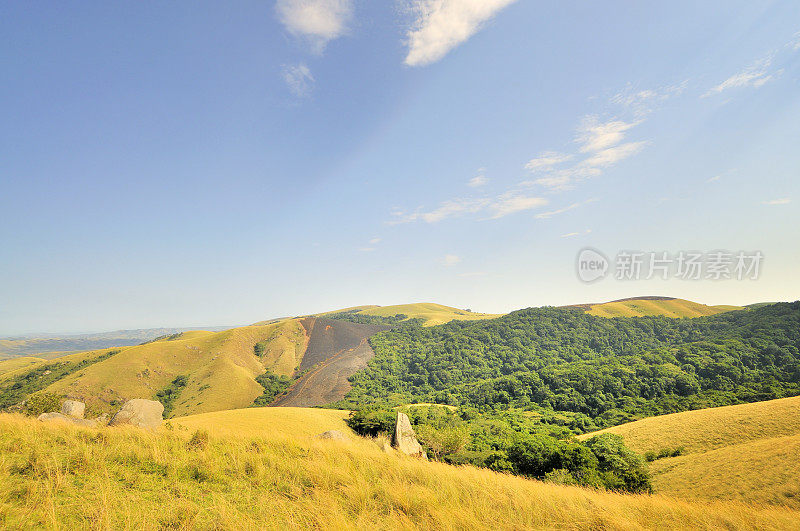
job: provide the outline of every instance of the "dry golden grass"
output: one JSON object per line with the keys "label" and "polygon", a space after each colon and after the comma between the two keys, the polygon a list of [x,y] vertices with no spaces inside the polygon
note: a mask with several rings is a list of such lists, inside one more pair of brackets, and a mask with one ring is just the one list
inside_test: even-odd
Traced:
{"label": "dry golden grass", "polygon": [[783,505],[800,510],[800,434],[752,441],[720,448],[706,452],[658,460],[651,464],[656,492],[678,496],[685,499],[732,499],[754,503]]}
{"label": "dry golden grass", "polygon": [[37,365],[45,361],[43,358],[23,356],[25,357],[20,357],[3,360],[0,360],[0,379],[13,376],[23,370],[32,368]]}
{"label": "dry golden grass", "polygon": [[[122,402],[131,398],[151,398],[179,375],[188,376],[188,383],[175,403],[174,415],[180,415],[246,407],[262,394],[263,389],[254,378],[269,368],[288,375],[296,365],[295,361],[304,349],[306,337],[299,322],[290,320],[269,325],[240,327],[220,332],[196,331],[186,332],[176,339],[159,341],[121,349],[120,353],[75,373],[49,386],[46,390],[61,395],[79,399],[97,411],[111,411],[110,401]],[[262,341],[268,342],[268,349],[261,360],[254,355],[254,344]],[[62,359],[72,359],[73,355]]]}
{"label": "dry golden grass", "polygon": [[309,437],[330,430],[337,430],[352,435],[351,431],[344,421],[350,412],[339,410],[287,407],[263,407],[206,413],[172,419],[169,423],[191,430],[204,429],[216,436],[254,437],[270,433],[281,433],[294,437]]}
{"label": "dry golden grass", "polygon": [[357,313],[376,316],[389,317],[400,314],[404,314],[411,318],[420,318],[424,319],[424,326],[432,326],[449,322],[455,320],[480,320],[496,318],[501,316],[501,314],[488,314],[476,312],[468,312],[464,310],[433,303],[417,303],[415,304],[407,304],[388,306],[363,307]]}
{"label": "dry golden grass", "polygon": [[743,309],[742,307],[732,306],[710,306],[682,299],[657,300],[639,299],[633,299],[592,305],[587,314],[603,317],[633,317],[662,315],[675,318],[696,317],[716,314],[728,311]]}
{"label": "dry golden grass", "polygon": [[649,418],[608,429],[602,431],[620,434],[631,448],[641,453],[683,447],[685,455],[655,460],[651,465],[656,492],[692,499],[730,499],[748,502],[778,504],[800,509],[800,396],[763,402],[692,411]]}
{"label": "dry golden grass", "polygon": [[583,436],[588,437],[597,433],[610,432],[623,436],[628,446],[638,452],[657,451],[663,448],[683,447],[687,453],[698,453],[751,441],[800,433],[800,397],[796,397],[692,411],[647,418]]}
{"label": "dry golden grass", "polygon": [[307,437],[290,437],[280,430],[265,429],[264,436],[201,439],[183,431],[152,433],[131,429],[90,430],[64,425],[49,425],[16,416],[0,415],[0,521],[7,528],[119,529],[204,528],[227,529],[530,529],[534,528],[589,529],[787,529],[800,527],[800,513],[786,509],[753,507],[736,503],[693,503],[657,496],[622,495],[543,483],[467,467],[453,467],[384,453],[371,441],[356,438],[344,443]]}

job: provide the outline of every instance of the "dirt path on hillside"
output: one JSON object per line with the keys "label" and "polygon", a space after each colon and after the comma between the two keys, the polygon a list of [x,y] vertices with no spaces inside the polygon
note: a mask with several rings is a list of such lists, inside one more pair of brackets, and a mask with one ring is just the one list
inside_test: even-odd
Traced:
{"label": "dirt path on hillside", "polygon": [[272,404],[273,407],[309,407],[322,405],[341,399],[351,388],[347,378],[365,367],[374,354],[367,341],[369,337],[380,331],[389,328],[381,325],[365,325],[320,318],[309,318],[301,321],[309,336],[309,343],[301,363],[300,371],[307,371],[286,393]]}

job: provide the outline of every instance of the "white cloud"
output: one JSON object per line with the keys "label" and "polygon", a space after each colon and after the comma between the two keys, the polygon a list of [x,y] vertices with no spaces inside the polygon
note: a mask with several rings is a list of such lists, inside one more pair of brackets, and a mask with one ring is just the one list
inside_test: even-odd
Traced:
{"label": "white cloud", "polygon": [[377,237],[369,240],[369,244],[371,245],[375,245],[381,242],[382,240],[381,238]]}
{"label": "white cloud", "polygon": [[517,0],[412,0],[410,6],[415,20],[407,34],[408,54],[404,63],[410,66],[422,66],[438,61],[450,51],[467,40],[478,31],[484,23],[490,19],[502,9],[515,2]]}
{"label": "white cloud", "polygon": [[557,210],[546,212],[541,213],[536,215],[536,219],[547,219],[556,215],[572,210],[581,206],[581,203],[574,203],[568,206]]}
{"label": "white cloud", "polygon": [[598,168],[581,163],[569,168],[555,171],[532,182],[527,181],[523,184],[536,184],[547,188],[551,191],[561,191],[574,189],[576,181],[601,175],[603,171]]}
{"label": "white cloud", "polygon": [[451,267],[461,262],[461,258],[459,256],[451,254],[447,254],[441,260],[444,266]]}
{"label": "white cloud", "polygon": [[395,211],[393,215],[398,218],[388,223],[392,224],[399,224],[419,221],[423,221],[427,223],[435,223],[448,218],[470,213],[475,213],[485,208],[488,203],[487,199],[458,198],[442,202],[438,208],[427,212],[419,210],[411,213],[407,213],[400,211]]}
{"label": "white cloud", "polygon": [[522,184],[535,184],[545,187],[551,192],[568,190],[574,188],[577,181],[601,175],[604,170],[638,153],[648,144],[644,141],[621,143],[630,129],[640,124],[642,120],[634,122],[627,122],[616,119],[602,122],[595,116],[586,116],[577,130],[576,142],[580,144],[579,152],[587,154],[584,159],[569,167],[547,171],[552,160],[570,160],[572,156],[549,153],[532,160],[526,166],[529,170],[531,165],[535,168],[541,167],[547,174],[531,182],[527,181]]}
{"label": "white cloud", "polygon": [[599,151],[615,145],[622,141],[626,132],[627,131],[638,124],[638,122],[626,122],[614,120],[603,123],[599,122],[596,116],[587,116],[579,128],[578,133],[577,141],[582,144],[580,150],[582,153]]}
{"label": "white cloud", "polygon": [[707,182],[711,183],[712,182],[716,182],[720,180],[721,178],[721,176],[719,174],[708,179]]}
{"label": "white cloud", "polygon": [[282,77],[292,94],[300,98],[309,96],[313,88],[314,82],[314,78],[309,69],[305,64],[300,63],[296,65],[284,65],[282,73]]}
{"label": "white cloud", "polygon": [[629,157],[634,155],[640,151],[648,143],[642,141],[638,142],[631,142],[608,148],[597,152],[582,163],[585,167],[594,169],[599,168],[606,168],[614,165]]}
{"label": "white cloud", "polygon": [[485,176],[481,174],[474,177],[468,181],[467,185],[470,187],[479,187],[485,185],[488,181],[488,180]]}
{"label": "white cloud", "polygon": [[577,202],[557,210],[540,213],[536,215],[536,219],[547,219],[556,215],[558,215],[591,203],[597,202],[599,200],[597,198],[593,198],[582,202]]}
{"label": "white cloud", "polygon": [[783,205],[791,203],[791,199],[787,198],[782,198],[778,199],[766,201],[763,201],[762,204],[769,205]]}
{"label": "white cloud", "polygon": [[793,40],[787,45],[795,51],[800,50],[800,32],[799,32],[794,35]]}
{"label": "white cloud", "polygon": [[719,94],[729,89],[735,88],[750,87],[759,88],[781,73],[783,71],[779,71],[772,73],[769,72],[772,60],[769,58],[758,61],[744,70],[730,77],[701,96],[703,98]]}
{"label": "white cloud", "polygon": [[555,166],[568,161],[572,158],[572,155],[564,154],[552,151],[542,152],[538,157],[532,159],[525,164],[525,169],[533,172],[550,170]]}
{"label": "white cloud", "polygon": [[347,30],[347,25],[352,18],[353,10],[353,0],[277,0],[276,9],[279,19],[291,34],[308,39],[315,52],[321,53],[324,49],[328,42],[343,35]]}
{"label": "white cloud", "polygon": [[435,209],[428,211],[419,210],[409,213],[397,211],[392,214],[397,218],[387,223],[393,225],[422,221],[428,223],[436,223],[449,218],[458,217],[468,214],[487,213],[486,219],[498,219],[519,212],[536,208],[547,204],[547,199],[525,195],[517,191],[510,191],[495,197],[471,198],[460,198],[444,201]]}
{"label": "white cloud", "polygon": [[590,229],[588,229],[583,232],[572,232],[564,234],[559,237],[564,238],[569,238],[577,236],[584,234],[589,234],[593,231]]}
{"label": "white cloud", "polygon": [[619,105],[632,112],[636,116],[641,118],[651,113],[658,104],[683,93],[688,85],[688,79],[680,83],[666,86],[655,89],[637,90],[634,86],[630,84],[622,91],[611,98],[611,103]]}
{"label": "white cloud", "polygon": [[547,204],[547,200],[539,197],[527,196],[513,192],[509,192],[500,196],[493,202],[489,205],[489,209],[492,213],[489,219],[497,219],[519,212],[536,208]]}

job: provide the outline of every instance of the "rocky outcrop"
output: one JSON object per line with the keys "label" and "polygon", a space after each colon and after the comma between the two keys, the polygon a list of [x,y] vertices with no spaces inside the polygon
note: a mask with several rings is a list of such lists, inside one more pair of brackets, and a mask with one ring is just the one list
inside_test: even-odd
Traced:
{"label": "rocky outcrop", "polygon": [[164,408],[161,402],[143,399],[133,399],[126,402],[109,423],[109,426],[113,426],[130,425],[142,428],[156,428],[160,427],[163,421],[163,414]]}
{"label": "rocky outcrop", "polygon": [[407,455],[424,459],[427,459],[426,454],[417,439],[408,417],[405,413],[398,412],[394,437],[393,440],[393,446],[400,452]]}
{"label": "rocky outcrop", "polygon": [[61,413],[64,415],[75,418],[82,419],[84,418],[85,408],[85,404],[81,402],[73,400],[65,400],[62,406]]}
{"label": "rocky outcrop", "polygon": [[347,440],[345,436],[341,431],[335,430],[330,430],[320,434],[319,437],[320,439],[335,440],[342,441]]}
{"label": "rocky outcrop", "polygon": [[49,413],[43,413],[37,419],[44,422],[61,422],[68,423],[80,426],[93,428],[98,427],[99,423],[95,420],[91,420],[70,416],[57,412],[53,412]]}

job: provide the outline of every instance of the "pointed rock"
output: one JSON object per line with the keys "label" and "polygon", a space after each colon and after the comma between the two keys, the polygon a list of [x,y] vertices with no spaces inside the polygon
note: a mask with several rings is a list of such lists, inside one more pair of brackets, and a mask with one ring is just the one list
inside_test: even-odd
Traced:
{"label": "pointed rock", "polygon": [[426,454],[419,443],[412,427],[408,416],[404,413],[398,412],[395,432],[393,440],[393,446],[401,453],[411,456],[427,459]]}

